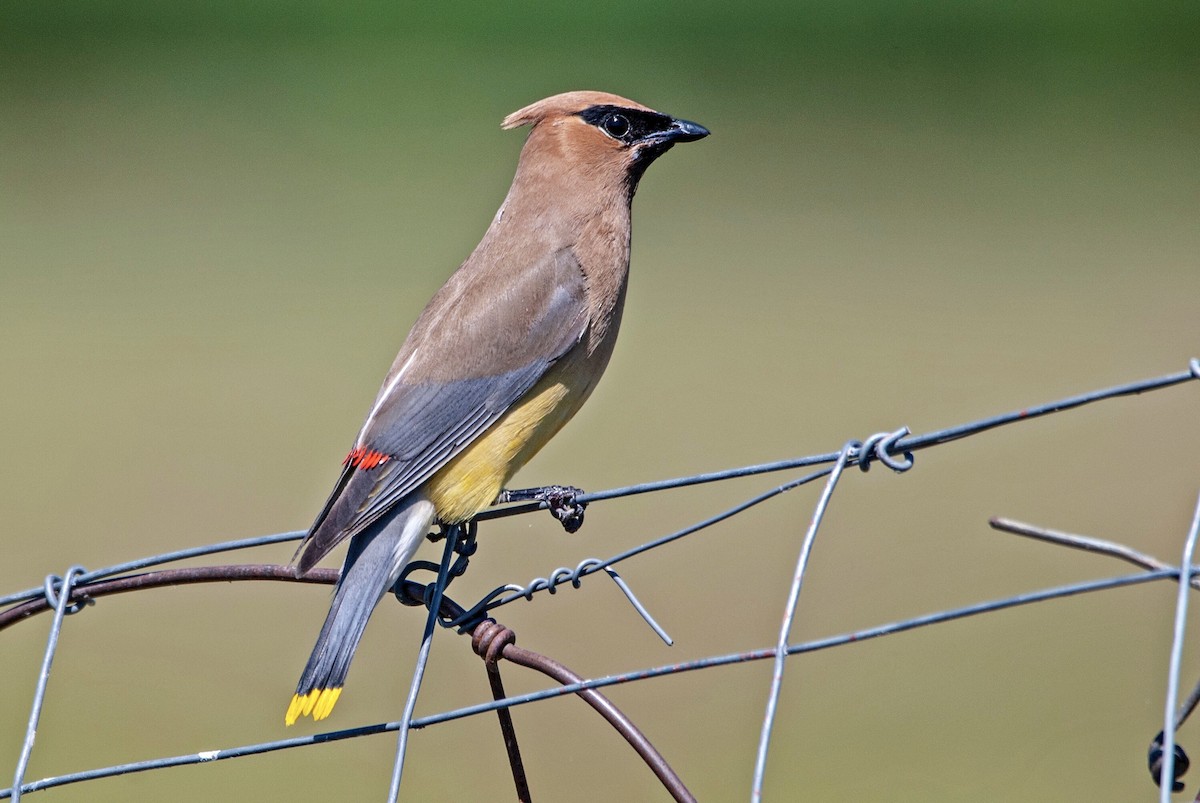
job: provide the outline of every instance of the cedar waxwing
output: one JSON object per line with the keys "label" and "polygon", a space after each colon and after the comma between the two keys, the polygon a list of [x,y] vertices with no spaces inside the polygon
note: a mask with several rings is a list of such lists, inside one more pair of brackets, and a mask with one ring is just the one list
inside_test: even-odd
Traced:
{"label": "cedar waxwing", "polygon": [[345,538],[352,539],[329,611],[285,717],[288,726],[305,714],[319,720],[329,715],[340,694],[352,658],[374,607],[398,578],[435,521],[462,524],[493,503],[513,475],[572,417],[592,391],[610,359],[621,318],[629,265],[631,201],[645,168],[675,144],[707,137],[707,129],[611,94],[580,91],[552,96],[507,116],[503,129],[531,125],[510,190],[478,246],[421,312],[385,379],[328,500],[297,551],[296,575],[303,575]]}

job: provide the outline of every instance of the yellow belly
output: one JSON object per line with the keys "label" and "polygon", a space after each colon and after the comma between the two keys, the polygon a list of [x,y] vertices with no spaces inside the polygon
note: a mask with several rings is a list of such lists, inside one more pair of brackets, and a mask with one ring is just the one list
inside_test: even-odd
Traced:
{"label": "yellow belly", "polygon": [[565,424],[581,405],[591,387],[568,384],[559,371],[556,376],[546,376],[492,426],[430,479],[426,486],[427,496],[434,505],[438,518],[445,523],[460,523],[466,521],[491,504],[514,473],[530,459]]}

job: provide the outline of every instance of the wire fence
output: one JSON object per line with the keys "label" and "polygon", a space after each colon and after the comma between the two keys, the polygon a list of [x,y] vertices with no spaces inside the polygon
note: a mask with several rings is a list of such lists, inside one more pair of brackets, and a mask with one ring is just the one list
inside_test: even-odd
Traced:
{"label": "wire fence", "polygon": [[[531,799],[508,710],[563,695],[580,695],[626,738],[675,800],[694,800],[684,783],[636,726],[597,691],[605,687],[752,661],[773,661],[749,797],[760,801],[787,658],[1034,603],[1163,580],[1175,580],[1179,586],[1161,733],[1149,744],[1149,767],[1164,803],[1181,788],[1189,758],[1175,743],[1175,733],[1200,700],[1200,684],[1181,706],[1177,701],[1190,589],[1200,589],[1193,553],[1200,530],[1200,499],[1177,566],[1169,564],[1121,544],[998,518],[990,522],[998,530],[1111,556],[1139,566],[1140,572],[1038,590],[937,612],[805,642],[792,642],[791,633],[813,544],[843,472],[854,465],[865,472],[876,462],[899,473],[913,468],[915,452],[990,430],[1113,398],[1156,391],[1200,379],[1200,359],[1193,359],[1184,371],[1112,387],[915,436],[905,428],[847,442],[839,451],[595,492],[574,494],[578,505],[761,474],[807,468],[813,470],[749,498],[713,516],[604,559],[589,558],[572,567],[561,567],[528,583],[501,585],[469,607],[457,604],[446,593],[454,578],[465,572],[474,549],[476,526],[489,519],[530,513],[546,507],[546,502],[511,504],[484,511],[469,527],[443,530],[444,552],[440,565],[417,561],[397,584],[395,594],[404,604],[425,606],[429,613],[404,713],[399,720],[342,730],[96,768],[29,781],[25,778],[64,620],[105,595],[190,583],[264,580],[331,584],[337,571],[321,568],[298,580],[285,565],[214,566],[144,571],[167,563],[299,539],[303,532],[290,532],[214,544],[152,556],[92,571],[74,565],[63,576],[49,575],[43,584],[0,597],[0,631],[40,612],[52,612],[47,640],[11,788],[0,790],[0,798],[17,800],[31,792],[113,776],[249,756],[389,732],[399,734],[388,800],[399,797],[410,731],[490,712],[498,713],[518,799]],[[670,640],[614,566],[720,523],[789,490],[825,478],[825,484],[799,550],[775,645],[584,680],[549,658],[516,647],[510,633],[490,616],[505,605],[570,584],[577,588],[587,576],[603,571],[614,580],[645,621],[669,644]],[[485,660],[495,700],[420,717],[413,716],[431,641],[438,625],[473,635],[473,648]],[[560,684],[531,693],[505,696],[497,664],[502,659],[540,670]],[[408,579],[414,570],[434,570],[436,579],[424,584]]]}

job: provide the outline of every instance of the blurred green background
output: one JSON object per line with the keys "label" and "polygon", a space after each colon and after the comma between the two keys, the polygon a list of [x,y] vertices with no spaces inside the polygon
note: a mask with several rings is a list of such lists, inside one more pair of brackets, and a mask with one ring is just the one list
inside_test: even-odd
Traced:
{"label": "blurred green background", "polygon": [[[11,1],[0,7],[0,505],[4,518],[0,594],[29,587],[77,562],[93,568],[171,549],[308,526],[408,326],[444,277],[469,253],[506,191],[523,135],[498,129],[502,115],[546,95],[576,87],[611,90],[710,127],[710,139],[674,150],[649,172],[636,199],[633,274],[622,339],[606,378],[584,412],[518,477],[520,486],[562,481],[593,489],[835,449],[847,439],[906,424],[919,432],[1183,367],[1200,352],[1200,5],[1189,3],[690,2],[514,3]],[[771,800],[1145,800],[1154,797],[1143,756],[1161,718],[1174,589],[1164,584],[1041,604],[791,661],[765,788]],[[1055,584],[1126,572],[1124,565],[991,532],[985,520],[999,514],[1123,541],[1169,560],[1178,555],[1200,483],[1199,390],[1192,385],[1070,412],[919,454],[915,471],[846,476],[819,538],[794,633],[800,640]],[[108,597],[66,624],[28,778],[317,731],[310,722],[284,732],[282,715],[328,602],[323,588],[243,583]],[[624,575],[678,643],[663,647],[604,579],[501,611],[522,641],[590,676],[772,644],[800,540],[819,489],[810,486],[625,566]],[[761,662],[612,689],[702,801],[746,798],[770,667]],[[384,736],[50,790],[37,800],[380,800],[386,790],[395,738]],[[770,477],[593,505],[581,534],[566,537],[547,515],[489,524],[458,600],[620,550],[712,514],[783,479]],[[515,714],[537,800],[661,800],[662,790],[622,741],[577,700],[556,700]],[[513,797],[493,717],[478,717],[416,733],[406,769],[405,800],[501,800]],[[418,612],[387,603],[377,612],[330,728],[398,718],[422,622]],[[15,765],[49,620],[45,616],[0,633],[0,778]],[[440,633],[418,714],[486,699],[485,676],[462,639]],[[287,562],[288,545],[230,556],[229,561]],[[547,685],[514,668],[506,673],[512,693]],[[1189,724],[1180,738],[1197,753],[1200,729]]]}

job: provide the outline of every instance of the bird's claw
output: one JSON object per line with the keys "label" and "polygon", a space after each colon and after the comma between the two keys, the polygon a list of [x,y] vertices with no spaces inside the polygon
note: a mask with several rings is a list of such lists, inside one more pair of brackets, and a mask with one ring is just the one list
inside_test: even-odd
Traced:
{"label": "bird's claw", "polygon": [[583,494],[582,490],[572,486],[553,485],[539,488],[511,491],[503,491],[500,495],[498,502],[534,501],[545,503],[549,511],[561,524],[566,532],[573,533],[579,530],[583,523],[586,503],[578,501],[577,497]]}
{"label": "bird's claw", "polygon": [[577,497],[583,493],[580,489],[568,486],[552,486],[542,490],[541,501],[545,501],[551,514],[560,522],[566,532],[573,533],[579,530],[583,523],[587,503],[577,501]]}

